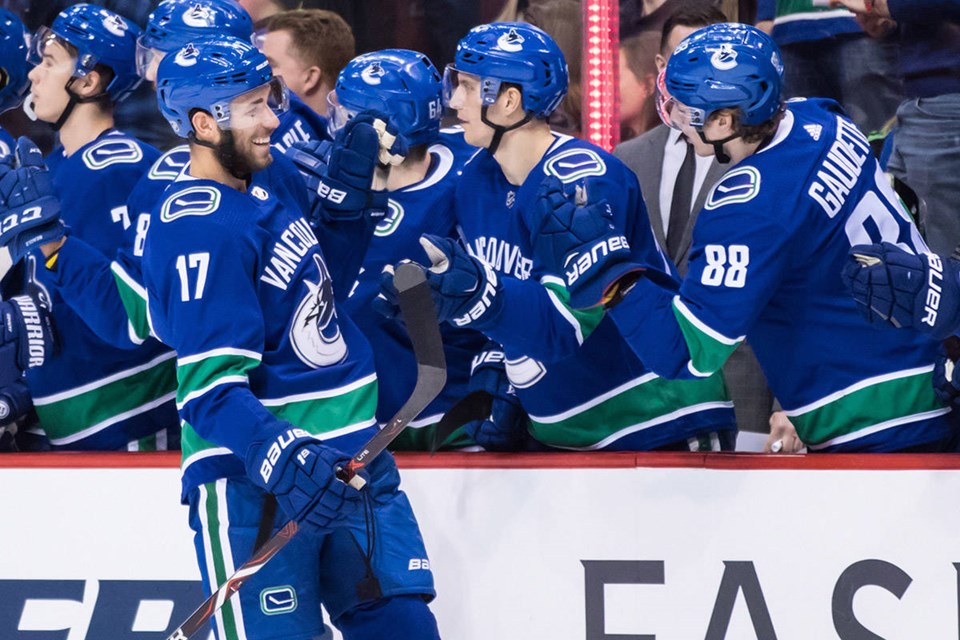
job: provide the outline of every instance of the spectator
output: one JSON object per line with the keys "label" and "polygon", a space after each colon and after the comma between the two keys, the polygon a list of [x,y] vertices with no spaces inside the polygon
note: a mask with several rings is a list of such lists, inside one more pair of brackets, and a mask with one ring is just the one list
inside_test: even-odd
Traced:
{"label": "spectator", "polygon": [[282,77],[289,88],[318,114],[325,114],[327,110],[327,96],[334,87],[338,74],[355,55],[355,43],[351,28],[339,15],[330,11],[315,9],[300,9],[275,14],[264,23],[265,30],[260,47],[269,61],[274,73]]}
{"label": "spectator", "polygon": [[901,65],[906,100],[897,109],[897,129],[887,170],[911,187],[925,205],[921,210],[921,225],[931,251],[948,256],[960,243],[960,217],[957,212],[957,204],[960,200],[960,184],[956,177],[960,164],[960,3],[956,0],[880,0],[866,3],[862,0],[841,0],[843,5],[857,13],[862,23],[877,18],[893,18],[899,26],[899,40],[902,48]]}
{"label": "spectator", "polygon": [[657,70],[653,60],[660,39],[658,32],[646,31],[622,41],[619,54],[619,88],[620,106],[621,140],[628,140],[647,131],[656,126],[659,121],[654,100]]}
{"label": "spectator", "polygon": [[858,127],[870,137],[880,131],[895,112],[903,94],[902,84],[896,73],[899,47],[894,39],[887,37],[877,39],[869,37],[854,18],[854,14],[842,7],[835,9],[821,5],[815,0],[786,1],[782,0],[758,0],[758,26],[772,35],[782,52],[784,67],[783,91],[785,99],[796,97],[824,97],[833,99],[841,104]]}

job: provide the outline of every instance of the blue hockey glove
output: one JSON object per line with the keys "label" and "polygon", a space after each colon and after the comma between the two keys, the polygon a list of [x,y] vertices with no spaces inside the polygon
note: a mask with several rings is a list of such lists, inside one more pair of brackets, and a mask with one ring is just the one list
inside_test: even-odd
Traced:
{"label": "blue hockey glove", "polygon": [[29,368],[41,366],[54,354],[56,344],[52,318],[48,310],[31,296],[23,295],[0,302],[0,319],[3,323],[0,327],[0,386],[8,384],[12,381],[20,378],[21,374]]}
{"label": "blue hockey glove", "polygon": [[394,266],[388,264],[381,270],[379,282],[380,288],[378,295],[371,302],[371,307],[376,311],[388,319],[396,319],[399,315],[399,311],[398,292],[394,283]]}
{"label": "blue hockey glove", "polygon": [[912,254],[893,244],[855,245],[850,250],[850,261],[844,266],[842,277],[861,311],[870,323],[884,322],[897,327],[911,327],[942,340],[960,328],[960,285],[957,272],[958,265],[955,261],[932,254]]}
{"label": "blue hockey glove", "polygon": [[361,493],[335,478],[335,468],[348,464],[350,456],[324,444],[301,429],[287,425],[277,430],[264,440],[251,444],[246,455],[246,467],[248,475],[255,483],[276,496],[278,504],[289,517],[297,521],[301,527],[317,535],[329,533],[345,517],[357,508],[362,498]]}
{"label": "blue hockey glove", "polygon": [[0,276],[8,270],[28,253],[41,245],[58,240],[65,235],[65,228],[60,216],[60,203],[40,151],[32,141],[25,137],[20,137],[17,142],[16,154],[0,164]]}
{"label": "blue hockey glove", "polygon": [[585,308],[616,302],[621,278],[630,274],[637,274],[643,270],[640,265],[630,262],[630,246],[625,236],[614,227],[612,210],[605,200],[590,204],[578,202],[564,191],[563,183],[554,176],[547,176],[540,186],[537,205],[525,215],[536,257],[548,271],[562,276],[570,296],[570,307]]}
{"label": "blue hockey glove", "polygon": [[498,295],[502,287],[493,268],[469,254],[463,246],[453,239],[425,234],[419,240],[431,263],[426,273],[427,280],[433,292],[440,321],[449,321],[458,326],[469,326],[482,319],[489,320],[496,317],[502,304],[502,296]]}
{"label": "blue hockey glove", "polygon": [[473,359],[468,389],[471,393],[480,390],[485,391],[493,397],[491,415],[486,420],[470,422],[464,425],[465,432],[479,445],[489,452],[512,452],[529,450],[527,444],[530,439],[527,429],[527,416],[507,376],[505,367],[506,359],[501,347],[496,342],[490,341],[484,347],[483,351]]}
{"label": "blue hockey glove", "polygon": [[950,406],[960,395],[960,367],[956,367],[956,362],[951,359],[946,354],[941,353],[936,360],[933,375],[933,384],[934,390],[938,398],[946,405]]}
{"label": "blue hockey glove", "polygon": [[32,398],[27,385],[20,379],[10,384],[0,388],[0,431],[5,430],[16,432],[16,425],[19,420],[25,417],[33,407]]}
{"label": "blue hockey glove", "polygon": [[309,217],[311,222],[357,220],[365,216],[377,221],[384,216],[387,209],[388,193],[383,185],[373,185],[375,172],[381,159],[385,157],[389,160],[401,159],[406,153],[406,143],[384,116],[364,113],[351,118],[339,132],[334,142],[318,141],[294,143],[285,153],[296,165],[307,184],[311,207]]}

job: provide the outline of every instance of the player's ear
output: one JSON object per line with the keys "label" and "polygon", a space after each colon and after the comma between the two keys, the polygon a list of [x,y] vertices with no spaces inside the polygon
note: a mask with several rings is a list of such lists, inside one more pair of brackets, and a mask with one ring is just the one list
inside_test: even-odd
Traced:
{"label": "player's ear", "polygon": [[736,124],[733,111],[729,109],[721,109],[713,113],[710,118],[719,129],[721,138],[734,133],[736,126]]}
{"label": "player's ear", "polygon": [[314,91],[318,90],[321,88],[323,80],[323,72],[318,66],[312,66],[304,72],[303,93],[308,95]]}
{"label": "player's ear", "polygon": [[197,139],[206,142],[214,143],[218,142],[220,133],[218,124],[210,113],[201,109],[196,109],[190,114],[191,123]]}
{"label": "player's ear", "polygon": [[501,95],[504,114],[509,116],[516,113],[521,117],[523,116],[522,97],[521,89],[513,86],[508,86]]}
{"label": "player's ear", "polygon": [[70,89],[81,98],[88,98],[102,93],[104,90],[101,86],[105,80],[102,74],[96,68],[86,73],[84,76],[75,78],[71,84]]}

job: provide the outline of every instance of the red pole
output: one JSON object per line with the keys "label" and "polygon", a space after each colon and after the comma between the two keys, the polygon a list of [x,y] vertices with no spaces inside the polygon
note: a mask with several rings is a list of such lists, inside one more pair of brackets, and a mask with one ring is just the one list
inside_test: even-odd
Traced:
{"label": "red pole", "polygon": [[619,142],[620,132],[619,115],[619,4],[616,0],[582,0],[584,32],[582,42],[583,51],[582,62],[583,107],[582,112],[582,136],[589,141],[609,151]]}

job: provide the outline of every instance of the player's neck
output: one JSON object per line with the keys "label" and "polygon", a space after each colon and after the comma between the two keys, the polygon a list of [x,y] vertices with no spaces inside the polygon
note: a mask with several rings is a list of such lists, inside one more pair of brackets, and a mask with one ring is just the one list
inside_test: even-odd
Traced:
{"label": "player's neck", "polygon": [[69,156],[101,135],[105,131],[114,127],[114,120],[111,112],[104,110],[94,103],[77,104],[67,120],[59,131],[59,138],[64,150],[65,155]]}
{"label": "player's neck", "polygon": [[731,158],[727,166],[731,167],[748,157],[754,154],[760,146],[761,142],[752,142],[750,143],[744,142],[742,138],[735,138],[724,145],[724,149]]}
{"label": "player's neck", "polygon": [[414,160],[409,159],[396,166],[391,167],[387,183],[387,190],[392,192],[423,181],[426,177],[430,167],[431,161],[431,157],[428,152],[424,157]]}
{"label": "player's neck", "polygon": [[335,87],[324,82],[319,85],[316,89],[303,95],[297,95],[311,110],[318,114],[326,114],[328,110],[327,97],[330,91]]}
{"label": "player's neck", "polygon": [[190,147],[190,158],[189,175],[195,178],[215,181],[245,193],[248,187],[246,182],[233,176],[221,163],[216,156],[214,150],[204,146],[192,143]]}
{"label": "player's neck", "polygon": [[540,120],[535,120],[522,127],[505,133],[494,156],[509,183],[516,186],[522,185],[531,171],[540,161],[555,139],[547,123]]}

